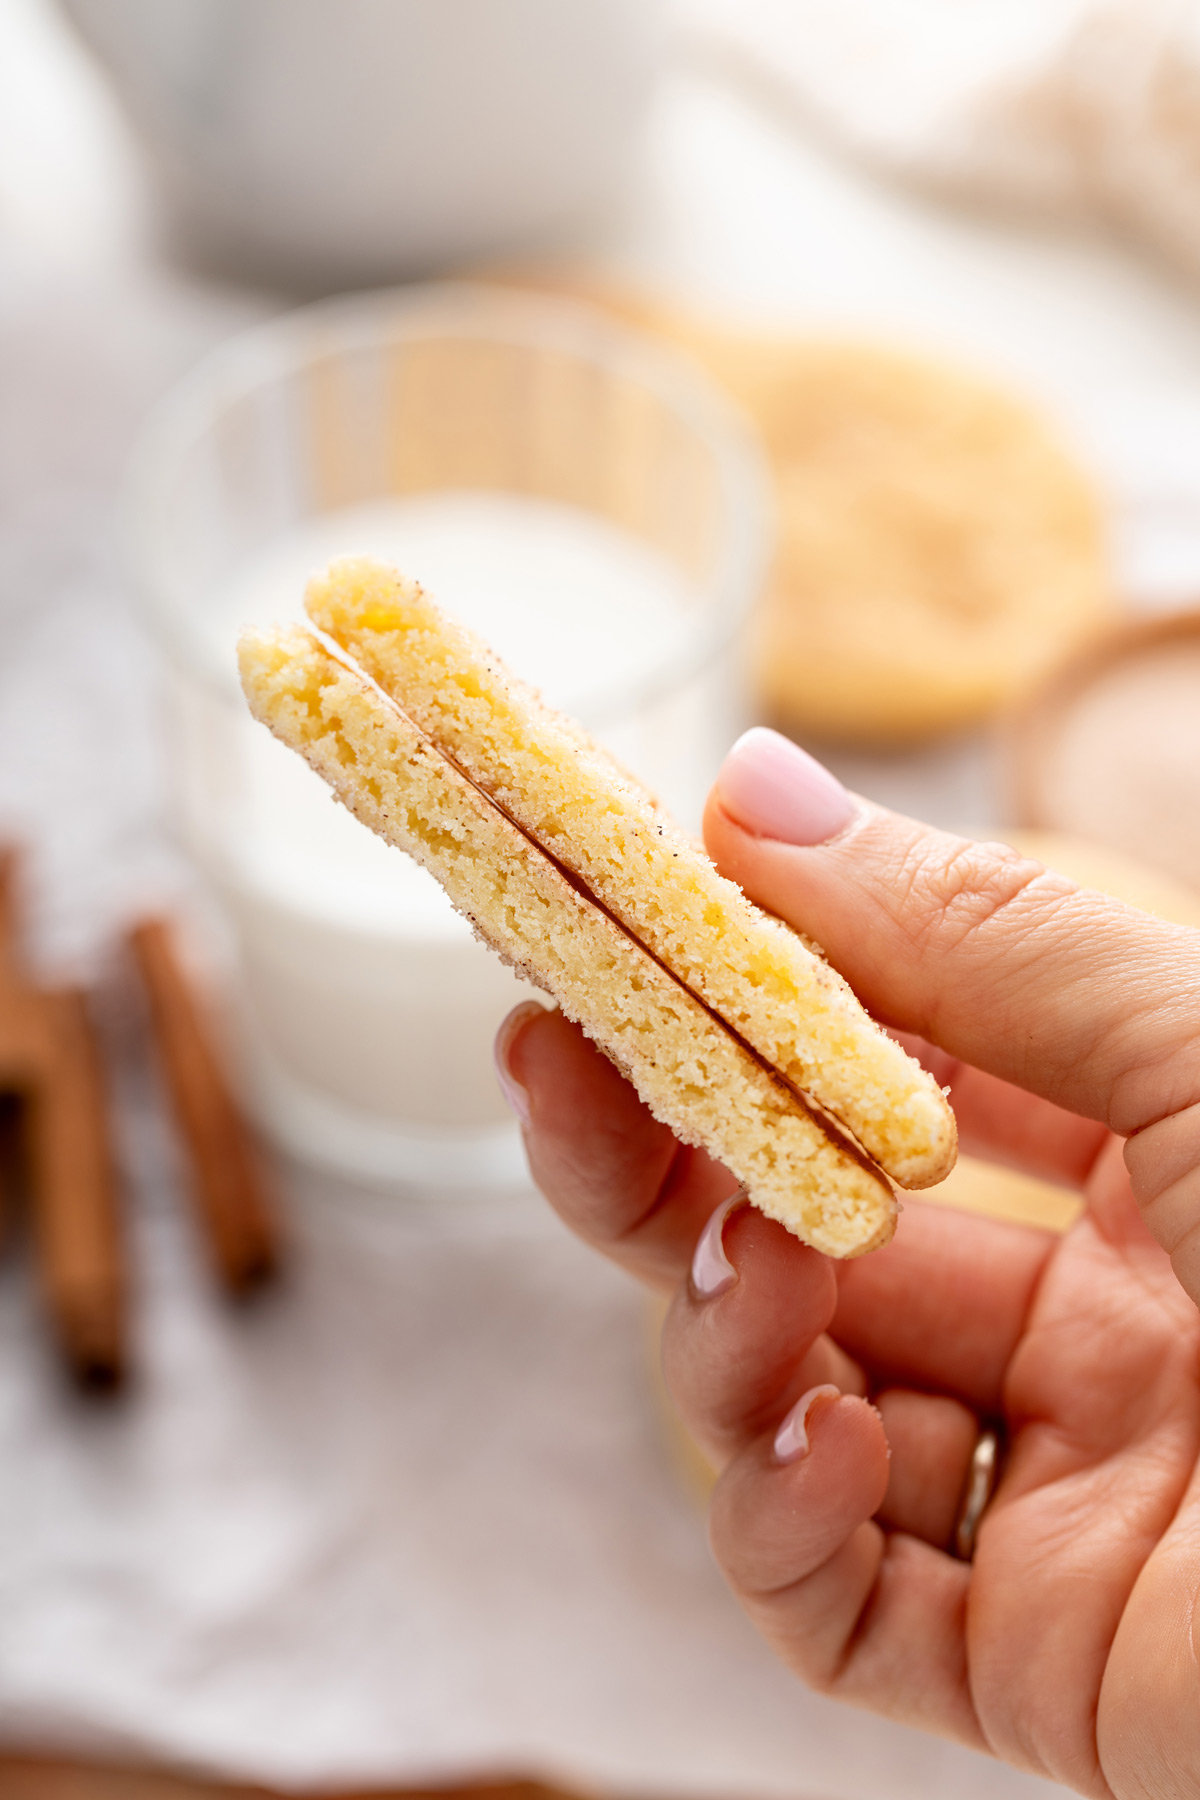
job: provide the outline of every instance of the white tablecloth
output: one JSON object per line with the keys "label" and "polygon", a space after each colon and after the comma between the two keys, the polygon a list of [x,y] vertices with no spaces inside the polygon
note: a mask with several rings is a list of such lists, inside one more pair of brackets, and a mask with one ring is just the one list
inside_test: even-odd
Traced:
{"label": "white tablecloth", "polygon": [[366,1784],[531,1773],[638,1793],[805,1795],[840,1800],[1010,1800],[1051,1791],[974,1756],[809,1696],[772,1660],[730,1600],[708,1557],[701,1513],[671,1460],[651,1385],[645,1304],[631,1285],[575,1244],[531,1195],[497,1215],[413,1214],[297,1176],[287,1183],[292,1256],[288,1282],[243,1315],[215,1301],[178,1214],[174,1175],[154,1115],[127,1094],[125,1116],[139,1174],[139,1384],[119,1406],[92,1407],[66,1396],[43,1349],[25,1270],[8,1267],[0,1301],[0,1739],[122,1757],[148,1755],[289,1785]]}
{"label": "white tablecloth", "polygon": [[[287,1279],[244,1312],[215,1297],[185,1212],[176,1154],[121,977],[106,949],[125,918],[148,899],[191,899],[190,875],[170,845],[150,659],[114,570],[108,506],[120,441],[145,389],[239,309],[184,288],[34,272],[10,258],[0,275],[0,383],[27,423],[0,450],[6,517],[0,674],[0,829],[29,843],[35,950],[43,965],[100,979],[118,1080],[114,1096],[134,1234],[138,1380],[119,1403],[88,1403],[66,1392],[49,1349],[27,1255],[18,1245],[0,1263],[0,1742],[122,1758],[146,1756],[299,1787],[455,1779],[508,1771],[636,1792],[813,1795],[832,1800],[1015,1800],[1043,1788],[975,1757],[808,1696],[766,1652],[729,1599],[707,1553],[702,1514],[672,1462],[653,1392],[645,1302],[631,1284],[572,1241],[531,1192],[493,1208],[451,1201],[414,1208],[288,1167],[279,1172],[291,1245]],[[111,353],[133,322],[142,353],[135,371]]]}

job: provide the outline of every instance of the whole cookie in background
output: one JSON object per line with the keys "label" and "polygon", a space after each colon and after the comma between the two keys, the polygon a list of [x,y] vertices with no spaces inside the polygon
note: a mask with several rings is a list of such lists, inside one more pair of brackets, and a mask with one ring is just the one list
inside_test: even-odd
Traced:
{"label": "whole cookie in background", "polygon": [[801,733],[862,742],[912,740],[976,722],[1030,689],[1045,671],[1107,619],[1113,608],[1100,507],[1088,480],[1034,411],[986,382],[947,367],[867,345],[750,339],[691,328],[689,346],[750,412],[765,439],[779,486],[779,544],[774,573],[757,621],[752,657],[760,704],[777,723]]}
{"label": "whole cookie in background", "polygon": [[505,271],[500,279],[585,300],[689,352],[744,407],[764,440],[777,483],[779,544],[773,575],[755,624],[752,658],[760,715],[796,734],[863,743],[909,742],[976,723],[1032,689],[1047,670],[1112,617],[1113,600],[1100,502],[1087,477],[1036,411],[984,377],[874,344],[764,335],[707,321],[665,300],[577,275]]}

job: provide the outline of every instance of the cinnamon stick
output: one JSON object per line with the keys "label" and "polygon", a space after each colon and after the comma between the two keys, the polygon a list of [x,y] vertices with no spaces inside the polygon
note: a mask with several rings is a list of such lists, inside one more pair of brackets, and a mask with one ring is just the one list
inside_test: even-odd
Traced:
{"label": "cinnamon stick", "polygon": [[195,1212],[219,1277],[233,1293],[247,1292],[273,1271],[278,1258],[278,1233],[250,1132],[231,1093],[205,1012],[178,957],[167,922],[152,918],[135,927],[130,940],[146,991],[172,1107],[188,1157]]}
{"label": "cinnamon stick", "polygon": [[20,1187],[21,1163],[20,1144],[22,1113],[19,1097],[0,1086],[0,1255],[4,1252],[12,1233]]}
{"label": "cinnamon stick", "polygon": [[84,993],[76,989],[36,994],[46,1027],[46,1067],[26,1101],[30,1126],[34,1231],[42,1288],[63,1351],[78,1380],[90,1388],[112,1388],[122,1380],[127,1364],[126,1282],[115,1164],[108,1125],[100,1054]]}
{"label": "cinnamon stick", "polygon": [[12,1227],[17,1183],[20,1073],[19,1069],[21,1036],[18,1022],[14,1019],[11,998],[16,979],[16,930],[14,906],[16,869],[16,855],[10,848],[0,848],[0,1249],[5,1244]]}
{"label": "cinnamon stick", "polygon": [[26,1095],[37,1082],[47,1077],[54,1059],[53,1031],[49,1013],[43,1005],[43,994],[31,983],[21,958],[18,902],[19,856],[11,847],[0,848],[0,1092]]}
{"label": "cinnamon stick", "polygon": [[38,988],[29,979],[21,963],[18,903],[19,855],[10,847],[0,851],[0,1087],[7,1109],[18,1106],[28,1152],[35,1246],[42,1289],[57,1338],[71,1370],[86,1387],[111,1388],[121,1380],[127,1367],[126,1277],[115,1164],[106,1115],[101,1057],[84,995],[78,990],[55,992]]}
{"label": "cinnamon stick", "polygon": [[7,989],[18,984],[20,967],[18,945],[17,908],[16,892],[18,861],[18,853],[10,846],[0,847],[0,989]]}

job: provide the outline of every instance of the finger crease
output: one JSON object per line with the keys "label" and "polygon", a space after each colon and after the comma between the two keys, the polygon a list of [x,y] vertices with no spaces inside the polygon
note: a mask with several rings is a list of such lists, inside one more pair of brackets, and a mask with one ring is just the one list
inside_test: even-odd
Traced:
{"label": "finger crease", "polygon": [[651,1223],[674,1197],[685,1179],[693,1154],[692,1147],[678,1143],[653,1198],[643,1213],[622,1228],[612,1241],[615,1247],[628,1247]]}

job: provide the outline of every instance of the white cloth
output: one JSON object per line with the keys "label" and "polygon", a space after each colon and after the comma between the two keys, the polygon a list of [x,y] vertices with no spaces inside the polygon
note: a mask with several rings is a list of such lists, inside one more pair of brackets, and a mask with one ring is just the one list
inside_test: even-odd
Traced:
{"label": "white cloth", "polygon": [[1121,222],[1195,274],[1200,272],[1200,13],[1195,0],[676,0],[685,26],[711,50],[743,60],[790,99],[808,121],[879,168],[968,198],[1067,213],[1100,212]]}
{"label": "white cloth", "polygon": [[500,1216],[416,1214],[293,1176],[287,1187],[293,1262],[285,1285],[238,1315],[214,1299],[185,1224],[151,1097],[125,1094],[125,1117],[138,1141],[139,1386],[117,1406],[89,1407],[65,1395],[43,1353],[26,1270],[10,1268],[0,1295],[0,1741],[121,1757],[149,1755],[290,1786],[446,1781],[513,1771],[631,1792],[817,1796],[830,1800],[1029,1800],[1057,1789],[804,1693],[739,1616],[709,1560],[700,1510],[672,1465],[649,1377],[651,1342],[642,1299],[628,1282],[568,1238],[533,1197]]}
{"label": "white cloth", "polygon": [[[26,1252],[6,1254],[0,1275],[0,1744],[123,1759],[146,1757],[297,1787],[448,1781],[512,1771],[620,1791],[865,1800],[1029,1800],[1058,1790],[955,1748],[810,1696],[770,1656],[728,1597],[707,1553],[701,1509],[674,1466],[654,1391],[646,1305],[633,1285],[569,1238],[531,1193],[495,1209],[453,1202],[413,1209],[292,1168],[280,1170],[291,1251],[286,1279],[245,1312],[215,1296],[186,1214],[177,1158],[152,1070],[109,971],[116,1116],[133,1229],[137,1381],[120,1402],[90,1405],[66,1391],[51,1354]],[[44,276],[0,255],[0,380],[21,425],[0,438],[0,827],[30,840],[39,955],[56,967],[104,972],[104,943],[139,901],[189,890],[167,834],[150,662],[113,565],[111,505],[125,444],[146,395],[247,307],[170,283]]]}

